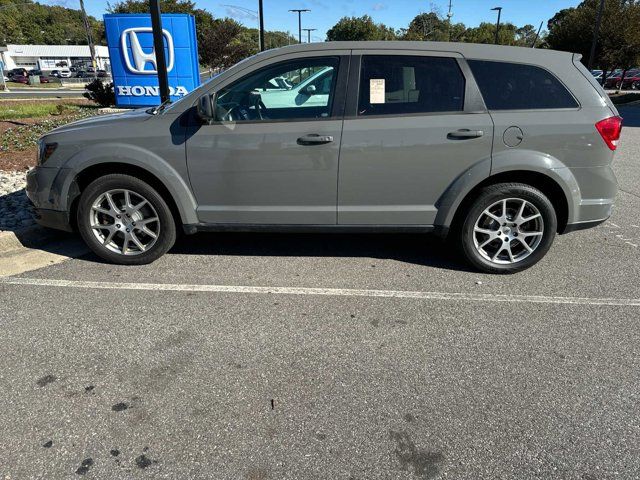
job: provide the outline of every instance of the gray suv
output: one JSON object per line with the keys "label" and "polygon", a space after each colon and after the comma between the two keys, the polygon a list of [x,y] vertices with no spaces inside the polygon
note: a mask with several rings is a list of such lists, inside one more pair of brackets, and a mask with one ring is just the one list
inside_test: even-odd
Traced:
{"label": "gray suv", "polygon": [[621,130],[621,118],[603,90],[575,54],[547,50],[468,44],[417,42],[342,42],[299,45],[268,51],[243,61],[172,104],[84,120],[56,129],[40,139],[39,165],[28,174],[28,194],[43,226],[77,231],[98,256],[118,264],[143,264],[156,260],[173,246],[178,231],[334,231],[349,232],[432,231],[455,242],[469,262],[485,272],[515,272],[533,265],[547,253],[556,234],[595,226],[610,217],[617,186],[611,165]]}

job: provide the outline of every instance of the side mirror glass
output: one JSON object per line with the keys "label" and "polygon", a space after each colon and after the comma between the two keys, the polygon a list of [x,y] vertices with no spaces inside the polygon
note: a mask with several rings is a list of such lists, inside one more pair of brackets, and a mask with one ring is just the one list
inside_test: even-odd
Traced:
{"label": "side mirror glass", "polygon": [[203,96],[198,100],[197,109],[197,114],[200,119],[205,123],[210,124],[215,120],[215,108],[214,110],[215,95],[210,95],[208,94]]}

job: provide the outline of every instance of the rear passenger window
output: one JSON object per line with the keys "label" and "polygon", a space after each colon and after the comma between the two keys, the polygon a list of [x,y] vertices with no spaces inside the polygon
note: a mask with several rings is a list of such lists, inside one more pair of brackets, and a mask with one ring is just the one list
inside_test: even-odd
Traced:
{"label": "rear passenger window", "polygon": [[371,55],[362,57],[358,115],[382,115],[462,111],[464,104],[465,79],[455,59],[443,57],[413,56],[377,56]]}
{"label": "rear passenger window", "polygon": [[489,110],[508,110],[574,108],[578,107],[577,102],[570,93],[553,74],[546,70],[537,66],[504,62],[473,60],[468,60],[469,65],[484,98],[485,104]]}

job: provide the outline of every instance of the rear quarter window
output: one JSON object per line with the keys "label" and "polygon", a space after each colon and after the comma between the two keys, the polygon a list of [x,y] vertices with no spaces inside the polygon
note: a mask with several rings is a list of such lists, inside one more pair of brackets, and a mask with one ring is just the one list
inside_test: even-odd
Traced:
{"label": "rear quarter window", "polygon": [[537,66],[504,62],[477,60],[467,60],[484,99],[486,105],[489,110],[520,110],[577,108],[578,104],[566,87],[549,71]]}

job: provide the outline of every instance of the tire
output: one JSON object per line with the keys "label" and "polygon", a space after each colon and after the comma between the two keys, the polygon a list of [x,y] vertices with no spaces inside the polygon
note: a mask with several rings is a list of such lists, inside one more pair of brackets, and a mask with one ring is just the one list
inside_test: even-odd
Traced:
{"label": "tire", "polygon": [[460,250],[471,265],[485,273],[515,273],[531,267],[544,257],[553,243],[557,229],[557,217],[553,205],[541,191],[529,185],[518,183],[503,183],[485,187],[478,194],[463,217],[461,225],[457,231]]}
{"label": "tire", "polygon": [[176,224],[170,209],[158,192],[145,182],[135,177],[121,174],[111,174],[96,179],[81,193],[77,213],[77,223],[79,232],[88,247],[98,256],[110,263],[125,265],[143,265],[155,261],[172,247],[176,239]]}

